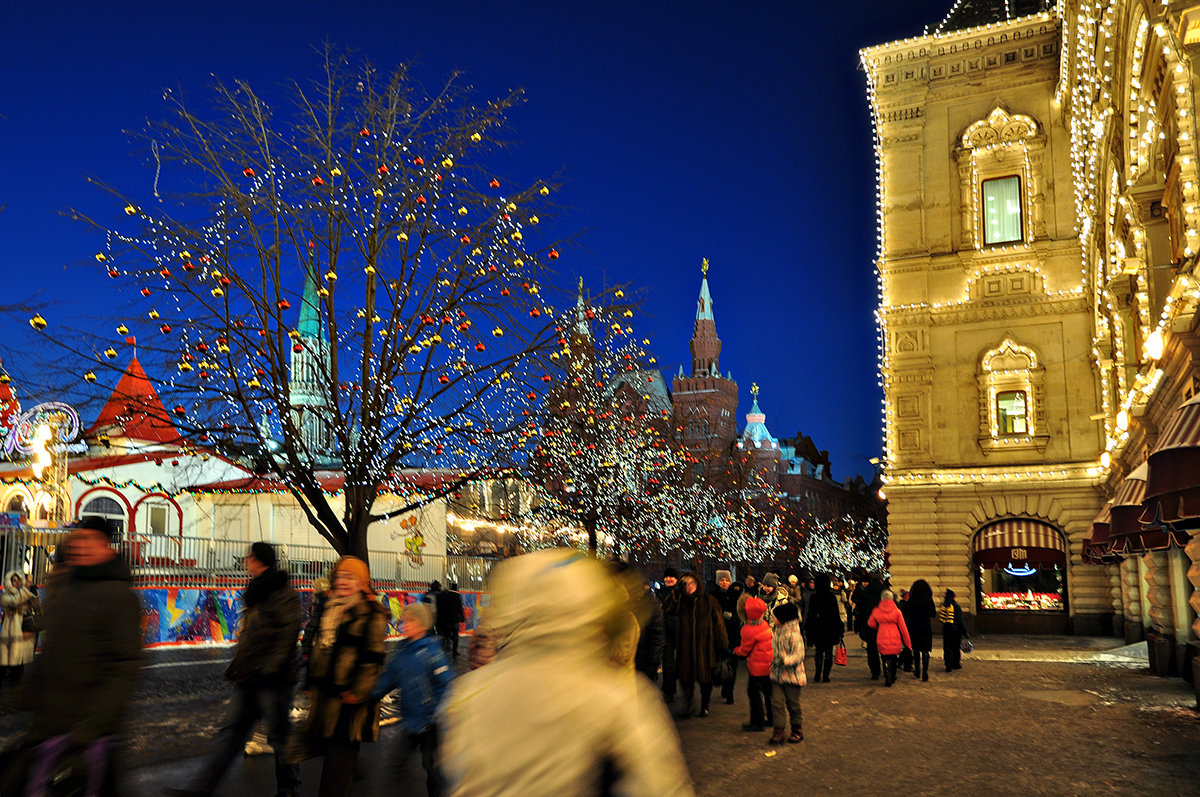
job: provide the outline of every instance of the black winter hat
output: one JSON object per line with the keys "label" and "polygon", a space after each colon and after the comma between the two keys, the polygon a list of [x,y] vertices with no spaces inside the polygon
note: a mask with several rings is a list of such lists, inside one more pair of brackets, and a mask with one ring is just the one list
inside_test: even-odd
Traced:
{"label": "black winter hat", "polygon": [[253,543],[250,547],[250,552],[259,562],[269,569],[276,567],[277,561],[277,556],[275,548],[272,544],[262,541]]}
{"label": "black winter hat", "polygon": [[672,567],[668,567],[664,569],[663,578],[671,577],[678,578],[679,576],[678,570]]}
{"label": "black winter hat", "polygon": [[780,623],[785,623],[799,619],[799,610],[795,604],[789,602],[778,605],[774,608],[773,613],[776,619]]}
{"label": "black winter hat", "polygon": [[116,525],[105,518],[97,515],[88,515],[80,518],[72,524],[72,528],[79,529],[83,529],[100,532],[111,542],[117,537],[117,530]]}

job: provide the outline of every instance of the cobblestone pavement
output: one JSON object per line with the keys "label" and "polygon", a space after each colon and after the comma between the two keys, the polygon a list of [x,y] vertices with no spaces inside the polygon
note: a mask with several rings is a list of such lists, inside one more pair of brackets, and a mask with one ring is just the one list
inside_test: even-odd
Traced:
{"label": "cobblestone pavement", "polygon": [[[930,794],[1185,794],[1200,794],[1200,718],[1191,686],[1179,679],[1157,678],[1146,671],[1145,645],[1123,647],[1120,640],[1071,637],[975,637],[976,652],[964,658],[964,670],[945,674],[936,651],[928,684],[903,674],[893,688],[869,679],[864,654],[851,640],[849,666],[835,668],[832,683],[806,686],[802,695],[805,741],[799,745],[767,746],[767,735],[742,732],[748,714],[742,670],[734,705],[715,704],[710,717],[679,720],[678,727],[698,794],[726,797],[731,790],[781,790],[797,794],[891,792]],[[130,797],[150,797],[166,784],[177,785],[195,769],[223,713],[228,687],[221,676],[228,649],[155,652],[133,708],[125,792]],[[416,756],[401,773],[392,772],[389,754],[395,743],[395,728],[385,728],[378,743],[364,746],[362,769],[367,777],[354,790],[358,796],[421,792],[423,777]],[[268,755],[244,759],[224,780],[224,795],[272,794],[272,763]],[[320,761],[305,763],[303,795],[315,794]],[[13,737],[23,718],[10,714],[0,717],[0,739]]]}

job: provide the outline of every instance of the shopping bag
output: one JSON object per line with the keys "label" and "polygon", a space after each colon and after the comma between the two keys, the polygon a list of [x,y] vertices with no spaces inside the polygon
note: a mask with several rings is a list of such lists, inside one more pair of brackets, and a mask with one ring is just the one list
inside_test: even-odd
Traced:
{"label": "shopping bag", "polygon": [[972,642],[967,638],[963,638],[960,644],[960,648],[963,653],[969,653],[973,652],[974,647]]}
{"label": "shopping bag", "polygon": [[835,665],[841,665],[843,666],[847,664],[847,651],[844,644],[839,644],[835,647],[833,659]]}

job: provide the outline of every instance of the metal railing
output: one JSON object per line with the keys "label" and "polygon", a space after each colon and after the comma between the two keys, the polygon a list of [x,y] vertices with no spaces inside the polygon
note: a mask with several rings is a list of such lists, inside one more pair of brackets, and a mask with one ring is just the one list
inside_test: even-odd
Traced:
{"label": "metal railing", "polygon": [[[139,535],[118,545],[122,557],[132,570],[135,587],[229,588],[243,586],[248,578],[241,562],[252,540],[209,540],[200,538]],[[431,581],[454,582],[463,591],[482,591],[496,559],[481,557],[426,555],[416,558],[397,551],[369,551],[369,563],[373,587],[379,590],[426,591]],[[0,526],[0,563],[5,573],[14,570],[25,574],[33,584],[44,585],[59,546],[67,532],[18,526]],[[278,544],[279,566],[290,571],[294,585],[300,588],[311,587],[314,580],[329,575],[339,556],[331,547],[324,545]]]}

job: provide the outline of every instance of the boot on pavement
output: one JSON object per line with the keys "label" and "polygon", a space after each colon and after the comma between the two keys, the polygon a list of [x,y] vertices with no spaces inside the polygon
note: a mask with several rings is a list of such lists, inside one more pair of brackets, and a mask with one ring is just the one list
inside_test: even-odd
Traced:
{"label": "boot on pavement", "polygon": [[785,728],[782,726],[776,726],[773,730],[773,734],[769,740],[769,744],[776,745],[784,743],[785,739]]}
{"label": "boot on pavement", "polygon": [[791,735],[787,738],[787,742],[793,744],[801,742],[804,738],[801,726],[797,725],[793,725],[791,729]]}

